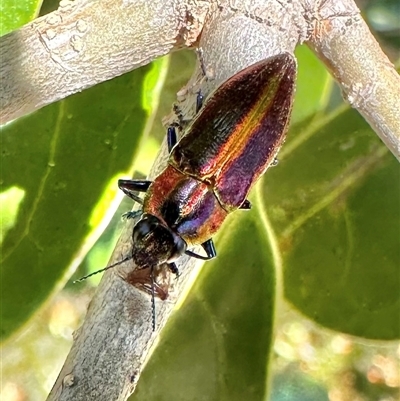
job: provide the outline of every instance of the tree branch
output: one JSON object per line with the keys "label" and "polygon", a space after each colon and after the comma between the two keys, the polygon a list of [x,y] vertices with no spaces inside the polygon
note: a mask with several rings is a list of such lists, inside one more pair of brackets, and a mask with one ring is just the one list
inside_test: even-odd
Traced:
{"label": "tree branch", "polygon": [[312,31],[308,43],[325,63],[341,87],[343,95],[351,105],[361,113],[381,139],[396,157],[400,160],[400,78],[392,64],[383,52],[361,16],[359,11],[352,0],[320,0],[306,11]]}
{"label": "tree branch", "polygon": [[1,108],[0,121],[3,124],[70,95],[102,82],[123,74],[148,63],[156,58],[181,47],[190,46],[199,34],[199,27],[208,11],[208,2],[187,0],[183,1],[175,0],[152,1],[142,0],[121,1],[117,0],[81,0],[77,1],[63,0],[58,10],[35,20],[21,28],[0,38],[0,58],[1,62],[0,77]]}

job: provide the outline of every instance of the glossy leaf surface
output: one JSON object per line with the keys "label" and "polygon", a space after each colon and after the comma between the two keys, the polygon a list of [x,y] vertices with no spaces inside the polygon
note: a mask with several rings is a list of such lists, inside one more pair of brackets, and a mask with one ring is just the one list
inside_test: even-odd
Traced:
{"label": "glossy leaf surface", "polygon": [[27,23],[36,17],[39,11],[42,1],[40,0],[2,0],[0,3],[0,36],[1,36],[18,28]]}
{"label": "glossy leaf surface", "polygon": [[[142,92],[145,88],[148,97],[154,82],[148,79],[151,68],[147,67],[95,87],[50,106],[4,127],[2,131],[2,193],[6,200],[5,204],[16,203],[12,196],[17,196],[18,206],[8,218],[7,231],[4,235],[2,247],[1,337],[5,338],[23,324],[57,287],[64,284],[69,277],[71,267],[76,266],[99,234],[99,228],[108,213],[116,208],[110,204],[117,194],[116,178],[130,171],[148,112],[143,104]],[[156,81],[159,72],[158,67],[152,74]]]}
{"label": "glossy leaf surface", "polygon": [[399,165],[362,117],[354,110],[344,107],[329,115],[306,122],[292,128],[286,146],[281,153],[279,167],[269,172],[264,181],[263,197],[266,209],[271,218],[284,264],[285,297],[311,319],[329,328],[362,337],[378,339],[394,339],[400,336],[400,253],[399,232],[400,214]]}

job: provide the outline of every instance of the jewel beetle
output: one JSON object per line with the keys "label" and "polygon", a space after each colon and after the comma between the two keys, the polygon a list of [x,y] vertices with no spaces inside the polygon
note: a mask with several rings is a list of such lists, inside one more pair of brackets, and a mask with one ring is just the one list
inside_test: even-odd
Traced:
{"label": "jewel beetle", "polygon": [[[293,101],[296,72],[296,61],[290,53],[283,53],[254,64],[237,73],[220,85],[203,105],[198,101],[199,112],[187,129],[182,138],[178,141],[175,126],[169,127],[167,133],[169,156],[168,165],[152,182],[147,180],[118,180],[119,188],[128,196],[142,204],[142,216],[134,227],[132,257],[139,267],[149,267],[167,263],[173,272],[178,271],[174,263],[183,254],[205,260],[212,259],[216,254],[212,237],[219,229],[228,214],[237,209],[249,209],[251,205],[247,199],[248,193],[257,180],[274,161],[275,157],[285,138]],[[202,245],[206,255],[202,256],[189,249],[196,245]],[[137,196],[136,192],[146,192],[143,200]]]}
{"label": "jewel beetle", "polygon": [[[247,198],[249,192],[259,178],[275,160],[276,155],[285,139],[293,103],[297,66],[294,57],[288,53],[282,53],[258,62],[240,71],[224,82],[210,95],[202,106],[202,94],[197,97],[197,114],[185,131],[182,138],[178,140],[175,126],[170,126],[167,131],[169,157],[167,166],[153,181],[143,180],[118,180],[118,186],[129,197],[141,204],[140,219],[134,226],[132,235],[133,245],[131,255],[119,262],[99,271],[103,271],[132,258],[138,267],[129,282],[162,299],[166,299],[166,293],[155,283],[153,270],[166,263],[174,274],[179,272],[174,262],[184,254],[207,261],[217,256],[212,238],[228,215],[237,209],[250,209],[251,205]],[[201,245],[206,255],[200,255],[190,249],[197,245]],[[146,192],[142,200],[136,192]],[[134,211],[127,216],[137,216]]]}

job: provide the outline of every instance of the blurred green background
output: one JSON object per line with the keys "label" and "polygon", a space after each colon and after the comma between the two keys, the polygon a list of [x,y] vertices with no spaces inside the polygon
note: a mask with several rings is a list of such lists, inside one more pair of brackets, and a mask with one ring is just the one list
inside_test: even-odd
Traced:
{"label": "blurred green background", "polygon": [[[290,133],[280,154],[278,166],[268,172],[252,194],[253,211],[233,214],[216,239],[219,258],[205,265],[186,300],[168,324],[131,400],[163,400],[264,400],[269,395],[271,401],[379,400],[392,401],[399,399],[400,263],[399,229],[400,199],[398,163],[355,110],[343,104],[337,87],[318,60],[303,46],[296,51],[299,63],[298,86]],[[71,285],[72,272],[76,278],[106,265],[121,229],[121,214],[131,209],[132,202],[117,192],[116,181],[120,176],[146,176],[166,133],[160,119],[169,113],[177,92],[187,81],[196,63],[194,53],[181,51],[135,71],[75,95],[2,127],[1,146],[2,150],[0,203],[2,252],[1,289],[2,380],[0,398],[7,401],[44,400],[56,377],[69,350],[73,331],[81,324],[87,305],[100,278],[96,276],[81,285]],[[364,1],[360,5],[377,38],[394,61],[399,58],[399,3],[395,1]],[[4,2],[1,6],[1,34],[8,33],[36,16],[56,9],[57,1]]]}

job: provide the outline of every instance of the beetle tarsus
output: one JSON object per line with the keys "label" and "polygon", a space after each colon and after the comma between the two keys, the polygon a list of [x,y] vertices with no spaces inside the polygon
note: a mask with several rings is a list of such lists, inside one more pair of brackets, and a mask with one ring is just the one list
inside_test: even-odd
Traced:
{"label": "beetle tarsus", "polygon": [[215,258],[217,254],[216,251],[214,243],[212,239],[210,239],[201,244],[209,259],[211,259]]}
{"label": "beetle tarsus", "polygon": [[176,275],[176,277],[177,279],[180,275],[180,273],[178,268],[175,263],[174,264],[173,262],[168,264],[168,267],[171,272]]}
{"label": "beetle tarsus", "polygon": [[127,212],[122,215],[122,218],[129,219],[133,219],[137,217],[143,213],[142,210],[134,210],[136,211],[131,211]]}
{"label": "beetle tarsus", "polygon": [[196,253],[192,251],[188,250],[185,251],[185,254],[191,257],[193,257],[202,260],[209,260],[215,258],[217,253],[216,252],[215,246],[212,239],[210,239],[201,244],[201,245],[206,253],[207,255],[208,256],[203,256]]}
{"label": "beetle tarsus", "polygon": [[197,93],[196,102],[196,115],[199,112],[203,105],[204,100],[204,96],[201,91],[200,89]]}
{"label": "beetle tarsus", "polygon": [[250,210],[252,207],[251,202],[246,199],[239,208],[239,209],[244,210]]}
{"label": "beetle tarsus", "polygon": [[168,152],[170,153],[173,147],[176,145],[177,141],[177,137],[176,130],[174,126],[169,126],[167,132],[167,138]]}

